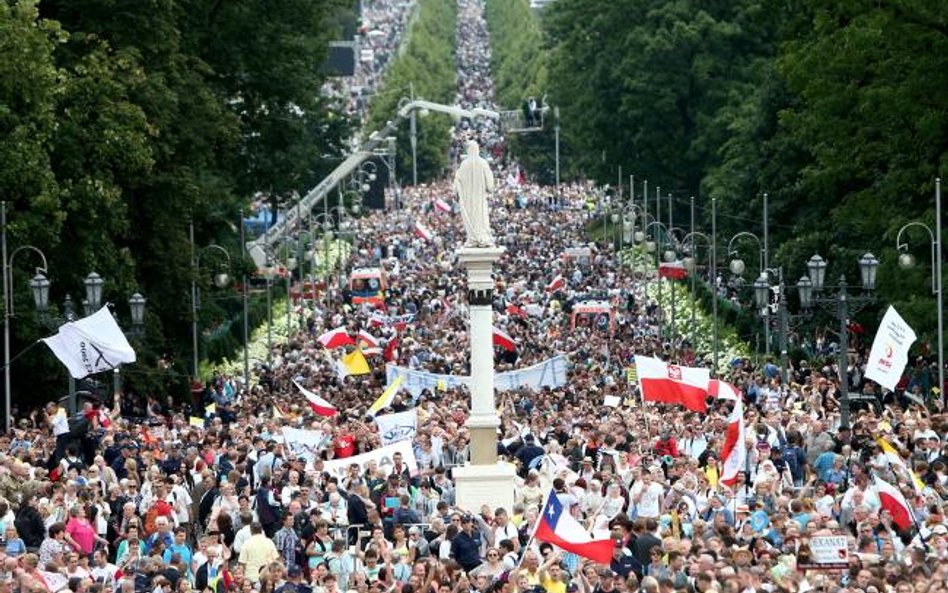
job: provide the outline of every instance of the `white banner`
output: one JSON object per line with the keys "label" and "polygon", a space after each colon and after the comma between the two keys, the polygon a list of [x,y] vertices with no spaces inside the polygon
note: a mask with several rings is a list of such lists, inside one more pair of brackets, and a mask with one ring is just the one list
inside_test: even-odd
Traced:
{"label": "white banner", "polygon": [[814,536],[798,541],[796,550],[797,560],[797,568],[803,570],[843,570],[848,568],[848,556],[849,548],[846,536]]}
{"label": "white banner", "polygon": [[[494,388],[500,391],[513,390],[526,387],[536,390],[545,387],[560,387],[566,384],[568,363],[565,355],[559,355],[534,365],[514,371],[494,374]],[[426,389],[432,392],[468,385],[470,380],[469,376],[435,374],[387,364],[386,369],[386,379],[389,386],[399,375],[404,379],[401,388],[407,391],[416,399]]]}
{"label": "white banner", "polygon": [[865,376],[890,390],[894,390],[908,361],[908,353],[911,345],[917,337],[914,331],[897,312],[891,305],[883,318],[874,340],[870,353]]}
{"label": "white banner", "polygon": [[316,457],[319,451],[324,445],[328,443],[322,431],[297,429],[288,427],[282,427],[281,431],[285,442],[289,451],[293,458],[304,457],[310,462]]}
{"label": "white banner", "polygon": [[374,461],[377,467],[384,469],[386,473],[391,473],[394,463],[394,453],[401,453],[403,461],[412,476],[417,475],[418,468],[411,441],[403,440],[396,443],[362,454],[346,458],[329,460],[324,465],[324,470],[339,478],[344,477],[352,464],[357,464],[361,467],[360,472],[364,472],[370,463]]}
{"label": "white banner", "polygon": [[136,362],[136,355],[106,305],[92,315],[74,322],[67,322],[60,327],[56,335],[43,339],[57,357],[67,368],[74,378],[81,379],[91,374],[116,368],[121,364]]}
{"label": "white banner", "polygon": [[404,440],[413,441],[417,430],[417,413],[415,409],[407,411],[374,417],[379,429],[381,443],[383,446]]}

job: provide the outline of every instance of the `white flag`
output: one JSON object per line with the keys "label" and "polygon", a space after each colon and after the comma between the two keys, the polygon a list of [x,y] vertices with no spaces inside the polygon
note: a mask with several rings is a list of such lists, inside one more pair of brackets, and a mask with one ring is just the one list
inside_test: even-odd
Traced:
{"label": "white flag", "polygon": [[908,354],[910,346],[917,338],[916,334],[891,305],[883,318],[874,340],[870,353],[865,376],[890,390],[894,390],[908,361]]}
{"label": "white flag", "polygon": [[74,378],[81,379],[91,374],[116,368],[121,364],[136,362],[135,353],[107,307],[103,306],[99,311],[92,315],[74,322],[68,322],[61,326],[56,335],[43,339],[57,357],[67,368]]}
{"label": "white flag", "polygon": [[408,411],[378,416],[375,419],[379,429],[381,444],[384,446],[403,440],[413,440],[415,436],[417,428],[417,411],[413,409]]}

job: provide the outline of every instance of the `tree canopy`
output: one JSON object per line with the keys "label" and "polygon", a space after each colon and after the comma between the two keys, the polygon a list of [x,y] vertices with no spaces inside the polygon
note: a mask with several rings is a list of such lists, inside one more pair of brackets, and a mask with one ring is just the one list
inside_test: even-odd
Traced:
{"label": "tree canopy", "polygon": [[[348,121],[320,98],[321,66],[336,30],[328,24],[337,8],[352,4],[346,0],[311,1],[214,0],[3,0],[0,4],[0,168],[0,196],[7,201],[11,250],[28,243],[39,247],[48,257],[52,304],[60,304],[67,293],[81,301],[83,277],[95,269],[106,281],[103,299],[116,302],[118,319],[128,321],[126,299],[137,290],[148,298],[146,338],[137,346],[144,359],[143,374],[158,358],[188,360],[188,301],[192,271],[188,231],[189,219],[194,221],[198,246],[219,242],[230,249],[236,266],[243,266],[237,243],[238,215],[257,196],[278,204],[313,184],[332,168],[350,133]],[[13,277],[17,305],[13,349],[14,353],[54,327],[57,310],[45,320],[30,312],[27,281],[38,262],[18,254]],[[65,374],[46,352],[36,349],[16,362],[15,391],[54,394],[64,391]],[[202,322],[216,322],[236,312],[213,300],[203,303]],[[203,269],[196,279],[209,286],[211,272]]]}
{"label": "tree canopy", "polygon": [[[675,220],[686,220],[688,198],[694,194],[705,229],[710,218],[710,197],[718,198],[720,254],[728,238],[745,229],[762,234],[763,193],[769,193],[771,265],[782,266],[790,284],[805,272],[804,261],[817,251],[831,262],[827,278],[847,274],[852,285],[858,283],[857,258],[869,250],[882,260],[878,281],[882,303],[893,303],[930,338],[936,312],[929,289],[928,235],[911,233],[911,249],[924,265],[906,272],[896,267],[895,235],[909,219],[934,224],[934,179],[946,171],[948,99],[940,90],[948,86],[948,18],[940,5],[918,0],[893,0],[888,2],[807,0],[778,4],[749,0],[559,0],[542,11],[549,101],[561,108],[563,137],[571,152],[564,171],[614,183],[618,167],[651,183],[674,195]],[[520,83],[525,90],[535,81],[527,79]]]}

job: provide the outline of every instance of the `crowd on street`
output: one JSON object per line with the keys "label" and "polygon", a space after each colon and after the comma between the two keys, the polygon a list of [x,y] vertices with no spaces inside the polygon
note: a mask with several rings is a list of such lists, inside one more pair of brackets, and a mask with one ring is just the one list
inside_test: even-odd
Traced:
{"label": "crowd on street", "polygon": [[[841,425],[840,374],[830,349],[815,348],[812,359],[795,361],[785,382],[773,359],[738,358],[717,371],[741,393],[746,455],[735,484],[724,485],[722,451],[734,402],[708,397],[707,413],[642,401],[632,363],[638,354],[684,365],[705,365],[709,355],[684,337],[660,331],[663,312],[639,276],[622,264],[615,245],[588,241],[590,184],[533,185],[503,158],[504,141],[494,121],[461,121],[454,126],[456,159],[467,140],[478,140],[498,182],[489,206],[494,239],[506,251],[494,267],[494,325],[515,344],[495,348],[496,372],[516,371],[562,356],[569,364],[562,384],[498,390],[498,457],[516,468],[515,503],[509,508],[459,508],[451,472],[468,461],[470,397],[465,387],[437,380],[417,394],[402,388],[381,412],[369,410],[388,386],[386,364],[437,377],[470,374],[466,282],[455,251],[465,242],[461,217],[448,180],[404,188],[400,208],[360,216],[348,269],[381,269],[386,283],[382,305],[355,302],[348,288],[331,287],[315,301],[302,303],[306,326],[272,349],[270,364],[258,366],[248,386],[239,377],[216,373],[189,409],[155,393],[134,417],[121,394],[71,417],[55,403],[28,412],[0,442],[0,593],[188,593],[630,593],[713,592],[938,593],[948,591],[948,415],[924,400],[935,386],[925,356],[907,371],[903,389],[886,393],[864,377],[866,346],[857,346],[843,375],[851,391],[874,396],[879,405],[853,404],[851,426]],[[494,109],[484,0],[458,0],[458,103]],[[549,496],[595,537],[612,540],[610,562],[595,561],[532,537]],[[418,416],[408,448],[382,461],[348,462],[389,446],[375,418],[411,410]],[[343,326],[352,338],[362,335],[369,373],[341,374],[339,360],[354,348],[327,350],[316,338]],[[826,542],[842,542],[844,566],[806,568]],[[892,512],[878,481],[895,485],[909,506],[910,525]],[[335,413],[317,412],[300,386],[334,407]],[[580,303],[606,303],[608,312],[587,313]],[[396,3],[363,2],[383,11]],[[304,446],[290,434],[315,436]]]}

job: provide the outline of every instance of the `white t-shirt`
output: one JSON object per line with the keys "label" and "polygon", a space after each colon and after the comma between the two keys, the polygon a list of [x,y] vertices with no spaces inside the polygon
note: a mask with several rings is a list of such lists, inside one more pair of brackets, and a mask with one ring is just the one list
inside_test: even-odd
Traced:
{"label": "white t-shirt", "polygon": [[661,503],[664,493],[664,488],[656,482],[652,482],[646,489],[644,489],[637,505],[637,517],[655,518],[659,517],[661,513]]}
{"label": "white t-shirt", "polygon": [[58,408],[55,414],[50,419],[54,436],[59,436],[69,432],[68,418],[64,409]]}

